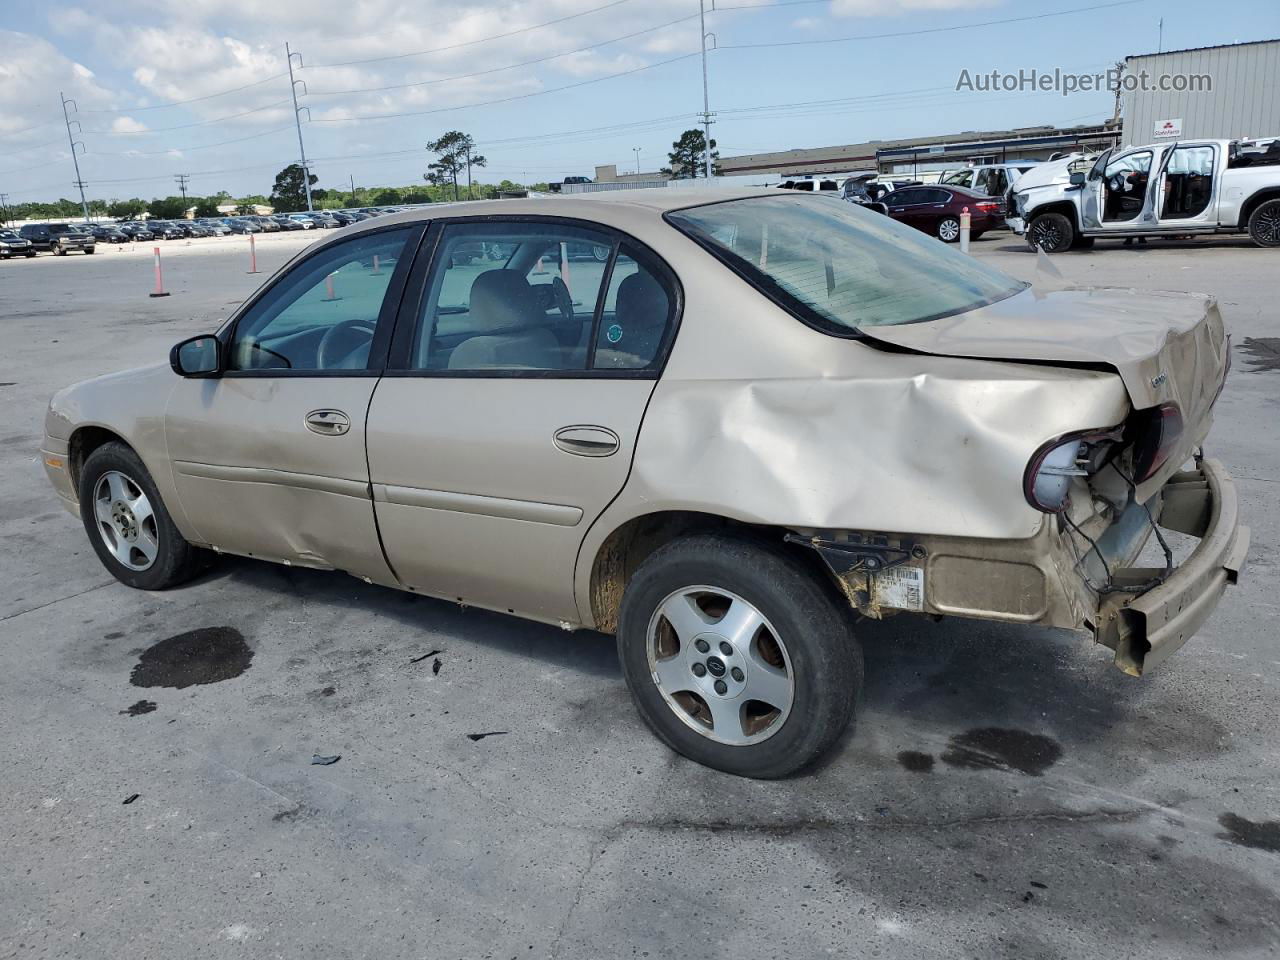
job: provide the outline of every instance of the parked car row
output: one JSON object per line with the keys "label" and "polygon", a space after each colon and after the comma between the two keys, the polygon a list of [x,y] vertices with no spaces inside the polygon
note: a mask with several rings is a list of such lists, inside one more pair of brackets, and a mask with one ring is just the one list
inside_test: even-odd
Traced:
{"label": "parked car row", "polygon": [[93,255],[98,243],[115,244],[214,237],[342,227],[389,213],[410,209],[410,207],[372,207],[347,210],[329,210],[267,215],[241,215],[216,218],[131,220],[116,223],[28,224],[16,230],[0,230],[0,259],[31,257],[42,251],[63,255],[75,250]]}

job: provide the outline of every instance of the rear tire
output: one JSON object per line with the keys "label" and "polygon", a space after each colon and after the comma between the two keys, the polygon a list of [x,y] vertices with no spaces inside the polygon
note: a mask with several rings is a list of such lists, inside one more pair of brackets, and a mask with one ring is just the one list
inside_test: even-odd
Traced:
{"label": "rear tire", "polygon": [[862,651],[852,633],[850,613],[818,575],[778,548],[727,535],[705,534],[674,541],[654,552],[636,571],[623,596],[617,640],[623,673],[642,718],[664,744],[696,762],[737,776],[770,779],[793,775],[828,751],[849,725],[863,681]]}
{"label": "rear tire", "polygon": [[958,219],[953,217],[945,217],[938,222],[935,228],[935,235],[944,242],[951,243],[959,242],[960,236],[960,223]]}
{"label": "rear tire", "polygon": [[1255,244],[1262,247],[1273,247],[1280,246],[1280,199],[1273,199],[1260,204],[1252,213],[1249,219],[1248,227],[1249,235]]}
{"label": "rear tire", "polygon": [[188,543],[176,528],[147,469],[134,451],[123,443],[110,442],[94,450],[85,462],[78,483],[81,518],[94,550],[108,571],[125,585],[146,590],[162,590],[185,582],[195,576],[208,564],[209,553]]}
{"label": "rear tire", "polygon": [[1027,241],[1033,248],[1038,247],[1048,253],[1064,252],[1070,249],[1074,241],[1076,232],[1070,219],[1063,214],[1051,212],[1038,215],[1031,222],[1027,231]]}

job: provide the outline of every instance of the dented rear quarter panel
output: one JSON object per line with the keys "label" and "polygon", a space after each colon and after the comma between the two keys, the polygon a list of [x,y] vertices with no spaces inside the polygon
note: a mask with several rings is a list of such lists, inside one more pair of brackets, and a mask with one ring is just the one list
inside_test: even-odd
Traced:
{"label": "dented rear quarter panel", "polygon": [[1119,375],[1099,370],[883,350],[859,340],[837,338],[813,329],[770,302],[696,246],[676,262],[685,292],[685,322],[646,412],[627,485],[587,533],[577,564],[575,591],[583,621],[591,624],[591,564],[608,535],[629,520],[664,511],[702,512],[760,525],[873,531],[990,540],[1029,540],[1041,529],[1046,517],[1027,503],[1022,491],[1023,472],[1038,446],[1065,433],[1121,423],[1131,408]]}

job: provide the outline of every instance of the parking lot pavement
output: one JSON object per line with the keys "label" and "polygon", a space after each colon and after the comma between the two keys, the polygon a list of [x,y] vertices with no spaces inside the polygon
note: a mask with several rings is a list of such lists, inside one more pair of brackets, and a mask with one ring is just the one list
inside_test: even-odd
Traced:
{"label": "parking lot pavement", "polygon": [[[1065,281],[1208,292],[1219,297],[1237,352],[1209,449],[1234,472],[1253,539],[1250,570],[1197,637],[1157,673],[1136,681],[1111,668],[1105,652],[1066,632],[902,618],[862,627],[868,678],[859,723],[826,765],[804,777],[774,784],[733,779],[673,757],[646,732],[632,709],[609,641],[368,586],[344,576],[231,559],[183,590],[150,595],[115,584],[99,565],[77,521],[59,509],[36,457],[44,406],[55,388],[97,373],[164,359],[173,341],[209,329],[262,278],[247,275],[247,242],[227,243],[163,247],[171,298],[151,300],[149,252],[0,264],[0,393],[9,420],[0,434],[0,619],[0,957],[564,957],[1128,957],[1273,956],[1280,948],[1280,652],[1276,651],[1280,372],[1276,368],[1275,253],[1238,244],[1107,248],[1052,259]],[[974,243],[975,255],[1030,280],[1038,260],[1008,234]],[[261,267],[271,270],[313,237],[286,236],[259,243]]]}

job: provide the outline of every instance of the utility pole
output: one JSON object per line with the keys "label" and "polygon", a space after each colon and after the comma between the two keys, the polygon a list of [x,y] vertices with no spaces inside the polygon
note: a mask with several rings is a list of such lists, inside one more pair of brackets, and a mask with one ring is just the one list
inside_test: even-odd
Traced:
{"label": "utility pole", "polygon": [[[705,24],[706,0],[699,0],[700,6],[701,48],[701,56],[704,104],[704,109],[702,113],[702,121],[705,133],[704,155],[705,175],[709,180],[712,176],[711,141],[710,130],[713,114],[709,109],[708,75],[707,62],[707,40],[710,35],[714,45],[715,41],[715,34],[708,34]],[[712,0],[712,8],[714,12],[714,0]]]}
{"label": "utility pole", "polygon": [[1163,42],[1163,17],[1159,18],[1158,31],[1158,53],[1162,52]]}
{"label": "utility pole", "polygon": [[354,184],[353,174],[349,174],[351,189],[352,204],[353,208],[357,204],[356,191]]}
{"label": "utility pole", "polygon": [[472,178],[471,163],[470,144],[465,146],[465,152],[467,171],[468,200],[472,200]]}
{"label": "utility pole", "polygon": [[60,96],[76,177],[74,184],[78,187],[80,194],[83,214],[85,222],[89,222],[89,214],[84,191],[85,183],[81,177],[78,164],[78,157],[76,151],[77,143],[83,151],[84,144],[74,139],[71,129],[71,124],[76,123],[78,133],[83,131],[78,121],[71,121],[67,109],[69,103],[78,111],[78,107],[74,100],[69,100],[60,91]]}
{"label": "utility pole", "polygon": [[188,180],[190,179],[190,175],[186,174],[177,174],[173,175],[179,186],[181,195],[184,201],[187,199],[187,193],[186,189]]}
{"label": "utility pole", "polygon": [[7,226],[10,220],[7,200],[9,196],[5,193],[0,193],[0,223]]}
{"label": "utility pole", "polygon": [[639,175],[640,171],[640,157],[641,147],[632,147],[635,157],[636,169],[636,174]]}
{"label": "utility pole", "polygon": [[293,101],[303,177],[308,211],[314,211],[310,181],[310,173],[305,154],[300,118],[301,111],[306,108],[310,120],[309,107],[299,107],[297,97],[297,85],[302,83],[304,90],[304,96],[307,92],[306,82],[294,79],[294,68],[293,57],[297,56],[299,68],[304,65],[301,54],[292,52],[286,41],[286,50],[289,76],[291,83],[291,93]]}

